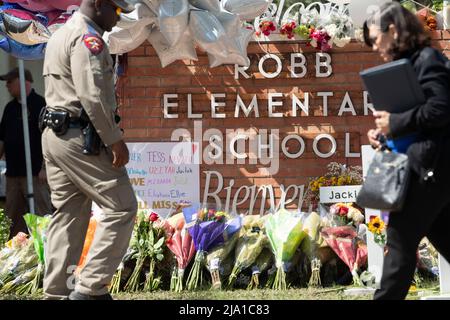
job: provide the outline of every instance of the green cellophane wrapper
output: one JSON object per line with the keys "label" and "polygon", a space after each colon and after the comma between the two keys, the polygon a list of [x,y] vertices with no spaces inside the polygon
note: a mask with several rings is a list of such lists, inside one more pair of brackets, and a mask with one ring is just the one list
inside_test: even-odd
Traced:
{"label": "green cellophane wrapper", "polygon": [[287,290],[286,277],[287,265],[291,260],[296,250],[307,234],[302,229],[303,225],[301,221],[301,217],[284,209],[282,209],[274,214],[269,216],[266,222],[266,230],[275,258],[277,272],[273,286],[273,289],[280,290]]}
{"label": "green cellophane wrapper", "polygon": [[222,283],[220,277],[220,267],[222,262],[234,251],[237,241],[239,237],[239,232],[235,232],[230,239],[217,247],[207,254],[206,258],[207,262],[207,266],[212,278],[212,285],[211,289],[215,289],[218,290],[222,289]]}
{"label": "green cellophane wrapper", "polygon": [[236,247],[235,254],[236,258],[232,272],[229,278],[228,285],[232,287],[240,272],[253,264],[261,253],[264,247],[268,245],[268,238],[265,231],[265,217],[261,217],[257,215],[252,215],[250,216],[246,216],[243,221],[243,225],[240,231],[240,235]]}
{"label": "green cellophane wrapper", "polygon": [[29,232],[32,237],[35,250],[38,257],[38,261],[37,270],[35,271],[35,275],[31,282],[26,283],[22,287],[17,290],[21,291],[24,294],[30,293],[32,294],[37,292],[41,288],[44,271],[45,259],[44,244],[46,240],[46,231],[50,221],[50,216],[44,216],[44,217],[29,213],[24,215],[24,219],[27,225]]}

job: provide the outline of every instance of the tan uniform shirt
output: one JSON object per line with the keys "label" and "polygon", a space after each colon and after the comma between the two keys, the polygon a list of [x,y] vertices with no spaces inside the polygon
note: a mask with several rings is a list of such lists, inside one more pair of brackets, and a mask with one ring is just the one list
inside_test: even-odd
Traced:
{"label": "tan uniform shirt", "polygon": [[46,88],[45,97],[49,110],[61,110],[69,112],[72,117],[79,117],[83,107],[101,138],[106,145],[110,145],[122,139],[122,134],[114,119],[114,112],[117,108],[115,94],[113,62],[108,49],[101,37],[104,31],[90,19],[77,11],[70,20],[53,35],[47,45],[43,74]]}

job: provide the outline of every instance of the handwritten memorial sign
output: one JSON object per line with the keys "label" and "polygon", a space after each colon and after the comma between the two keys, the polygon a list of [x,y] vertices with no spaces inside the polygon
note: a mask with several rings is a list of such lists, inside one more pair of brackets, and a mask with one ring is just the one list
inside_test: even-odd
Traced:
{"label": "handwritten memorial sign", "polygon": [[[144,210],[157,213],[164,218],[168,216],[177,206],[181,202],[200,202],[199,150],[198,144],[189,142],[163,142],[149,143],[145,143],[127,143],[130,155],[130,160],[126,167],[128,174],[138,202],[138,210]],[[94,215],[101,215],[101,211],[94,203],[93,208]]]}

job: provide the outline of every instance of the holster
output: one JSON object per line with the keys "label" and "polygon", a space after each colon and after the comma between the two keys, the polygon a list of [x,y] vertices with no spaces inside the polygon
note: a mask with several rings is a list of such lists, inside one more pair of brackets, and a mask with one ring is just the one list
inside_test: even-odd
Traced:
{"label": "holster", "polygon": [[82,133],[84,138],[83,147],[83,154],[88,155],[99,155],[102,147],[105,146],[95,128],[87,115],[83,109],[80,119],[85,124],[82,129]]}
{"label": "holster", "polygon": [[64,111],[53,111],[49,112],[46,108],[43,108],[40,113],[39,117],[39,121],[38,125],[41,132],[47,127],[53,130],[56,135],[60,136],[65,134],[69,128],[70,122],[70,116],[68,112]]}

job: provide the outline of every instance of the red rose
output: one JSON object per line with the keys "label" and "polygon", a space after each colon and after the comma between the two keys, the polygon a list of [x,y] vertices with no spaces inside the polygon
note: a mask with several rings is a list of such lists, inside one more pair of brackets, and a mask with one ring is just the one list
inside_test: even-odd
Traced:
{"label": "red rose", "polygon": [[152,222],[154,222],[158,220],[159,218],[158,214],[157,214],[153,212],[152,212],[149,217],[149,220]]}

